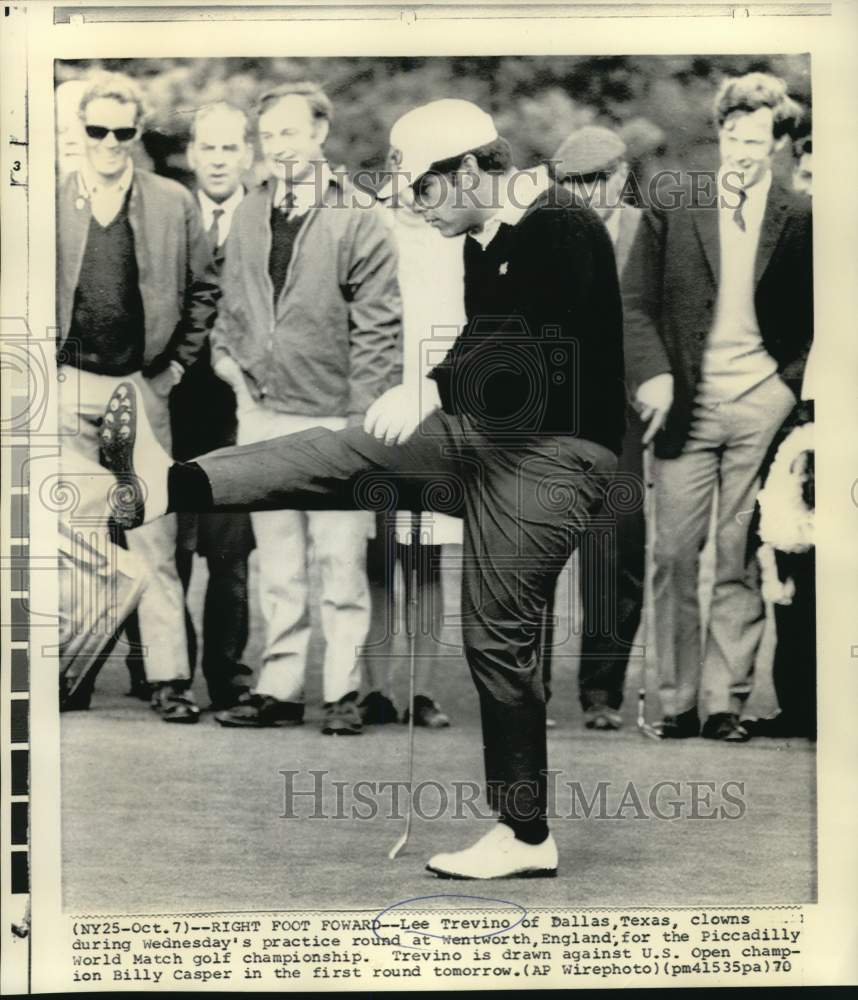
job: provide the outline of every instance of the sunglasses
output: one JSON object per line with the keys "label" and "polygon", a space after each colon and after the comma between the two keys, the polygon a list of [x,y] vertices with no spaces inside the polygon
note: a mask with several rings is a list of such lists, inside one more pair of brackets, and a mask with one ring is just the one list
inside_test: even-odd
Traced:
{"label": "sunglasses", "polygon": [[136,137],[138,130],[136,127],[131,127],[109,128],[97,125],[85,125],[85,131],[89,138],[100,141],[106,138],[108,134],[112,133],[118,142],[122,143],[131,141]]}

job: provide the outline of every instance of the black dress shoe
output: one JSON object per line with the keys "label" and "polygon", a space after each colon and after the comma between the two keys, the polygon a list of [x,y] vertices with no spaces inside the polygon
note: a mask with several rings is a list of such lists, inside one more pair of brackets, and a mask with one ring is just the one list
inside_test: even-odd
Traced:
{"label": "black dress shoe", "polygon": [[302,725],[304,716],[304,705],[299,703],[285,702],[266,695],[255,693],[248,693],[241,696],[237,704],[233,707],[217,713],[214,718],[221,725],[228,728],[256,728],[285,727]]}
{"label": "black dress shoe", "polygon": [[343,736],[353,736],[362,734],[362,723],[361,714],[357,704],[357,692],[350,692],[337,701],[325,704],[325,714],[321,731],[324,735]]}
{"label": "black dress shoe", "polygon": [[700,721],[696,707],[674,716],[666,716],[663,720],[661,727],[662,739],[681,739],[694,738],[700,736]]}
{"label": "black dress shoe", "polygon": [[141,680],[135,678],[131,680],[131,685],[125,697],[135,698],[139,700],[149,702],[154,692],[154,685],[146,681],[145,679]]}
{"label": "black dress shoe", "polygon": [[151,708],[159,714],[163,721],[170,723],[185,724],[196,724],[199,720],[200,712],[191,691],[185,687],[184,682],[173,683],[167,682],[153,685],[153,691],[150,703]]}
{"label": "black dress shoe", "polygon": [[399,716],[393,701],[378,691],[370,691],[358,705],[363,724],[368,725],[382,725],[398,722]]}
{"label": "black dress shoe", "polygon": [[[450,720],[435,701],[427,696],[417,694],[414,699],[414,722],[415,726],[438,729],[450,727]],[[409,712],[407,708],[403,715],[403,723],[407,724],[409,719]]]}
{"label": "black dress shoe", "polygon": [[620,712],[606,704],[595,704],[585,710],[584,717],[585,728],[592,730],[607,731],[616,731],[622,727],[622,717]]}
{"label": "black dress shoe", "polygon": [[703,738],[731,742],[747,742],[751,737],[749,732],[739,721],[738,715],[731,713],[715,713],[708,717],[702,729],[701,734]]}
{"label": "black dress shoe", "polygon": [[241,674],[234,677],[218,683],[208,683],[208,690],[210,698],[209,711],[221,711],[230,709],[237,706],[247,699],[251,693],[251,687],[247,680]]}

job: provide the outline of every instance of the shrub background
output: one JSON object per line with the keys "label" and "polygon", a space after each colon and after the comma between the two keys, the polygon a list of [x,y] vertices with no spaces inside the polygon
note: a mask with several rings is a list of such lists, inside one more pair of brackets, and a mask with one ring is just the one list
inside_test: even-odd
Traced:
{"label": "shrub background", "polygon": [[[149,108],[142,144],[154,170],[185,181],[189,180],[185,153],[190,119],[197,107],[223,98],[249,110],[261,92],[286,80],[311,79],[323,84],[334,104],[335,114],[327,150],[330,161],[351,171],[383,169],[390,126],[404,112],[414,106],[441,97],[460,97],[474,101],[494,115],[499,131],[511,141],[518,166],[527,167],[551,156],[569,132],[589,122],[616,128],[627,142],[631,164],[642,183],[657,169],[706,168],[716,163],[717,145],[711,110],[715,90],[723,77],[758,70],[784,77],[793,96],[811,110],[810,58],[806,55],[735,55],[727,56],[404,57],[316,58],[116,59],[57,62],[56,83],[75,78],[99,68],[123,71],[143,84]],[[782,174],[789,166],[788,151],[775,167]]]}

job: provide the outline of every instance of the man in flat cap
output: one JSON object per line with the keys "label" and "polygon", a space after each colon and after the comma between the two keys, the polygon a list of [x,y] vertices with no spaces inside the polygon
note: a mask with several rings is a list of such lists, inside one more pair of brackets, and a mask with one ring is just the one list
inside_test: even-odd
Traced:
{"label": "man in flat cap", "polygon": [[148,491],[124,514],[132,523],[168,509],[353,508],[379,506],[462,514],[464,521],[462,624],[467,660],[479,695],[488,802],[500,820],[472,848],[432,856],[427,868],[440,877],[470,879],[554,876],[558,865],[557,846],[547,824],[547,750],[544,690],[538,664],[537,641],[545,605],[569,556],[599,510],[623,440],[624,408],[621,302],[611,242],[597,216],[546,177],[514,170],[509,146],[486,113],[466,101],[442,100],[414,109],[397,122],[391,133],[402,186],[409,189],[425,220],[447,238],[464,235],[466,329],[416,393],[411,385],[392,388],[369,408],[363,426],[336,431],[317,428],[243,448],[228,449],[173,467],[148,436],[131,390],[121,399],[130,432],[105,449],[104,463],[132,488],[142,477]]}
{"label": "man in flat cap", "polygon": [[[626,491],[632,501],[606,505],[612,522],[608,530],[595,531],[579,550],[580,579],[588,584],[582,587],[583,625],[579,673],[579,696],[587,728],[608,732],[621,728],[622,718],[620,714],[627,663],[641,616],[645,567],[645,528],[643,506],[642,427],[635,411],[628,406],[626,430],[618,470],[617,485],[621,498]],[[558,181],[598,214],[612,239],[620,282],[642,214],[641,209],[624,200],[629,173],[625,143],[615,131],[597,126],[586,126],[569,134],[552,158],[551,166]],[[553,597],[548,605],[542,658],[547,697],[551,692]],[[604,593],[612,595],[612,601],[603,600]]]}

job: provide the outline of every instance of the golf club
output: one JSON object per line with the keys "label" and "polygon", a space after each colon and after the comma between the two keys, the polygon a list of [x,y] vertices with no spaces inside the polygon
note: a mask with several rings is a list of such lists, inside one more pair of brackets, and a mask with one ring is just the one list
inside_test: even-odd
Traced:
{"label": "golf club", "polygon": [[388,856],[390,860],[394,860],[407,844],[410,835],[412,819],[412,793],[414,766],[414,727],[415,665],[415,641],[418,624],[418,547],[420,543],[420,527],[421,515],[419,511],[411,514],[411,545],[409,566],[403,571],[405,598],[405,619],[409,666],[408,725],[408,792],[405,827],[403,833],[390,850]]}
{"label": "golf club", "polygon": [[646,528],[644,586],[645,632],[645,652],[641,683],[638,694],[637,727],[641,734],[653,740],[662,740],[661,724],[651,724],[646,719],[646,689],[647,669],[655,659],[655,630],[653,618],[652,583],[652,556],[655,531],[655,505],[652,484],[652,444],[643,449],[643,473],[645,496],[645,524]]}

